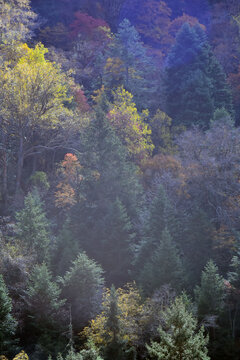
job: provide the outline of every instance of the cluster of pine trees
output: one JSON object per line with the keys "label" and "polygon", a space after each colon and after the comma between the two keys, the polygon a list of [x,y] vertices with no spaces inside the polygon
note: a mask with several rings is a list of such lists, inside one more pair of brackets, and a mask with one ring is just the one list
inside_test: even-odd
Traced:
{"label": "cluster of pine trees", "polygon": [[0,357],[18,360],[39,359],[75,360],[176,359],[192,360],[239,359],[240,319],[240,200],[240,131],[238,126],[240,117],[240,32],[240,9],[238,1],[193,1],[123,0],[54,0],[50,2],[21,0],[0,0]]}

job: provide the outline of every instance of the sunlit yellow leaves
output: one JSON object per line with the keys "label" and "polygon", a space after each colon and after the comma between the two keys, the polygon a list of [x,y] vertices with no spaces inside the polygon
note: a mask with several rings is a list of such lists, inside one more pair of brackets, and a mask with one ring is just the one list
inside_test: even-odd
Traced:
{"label": "sunlit yellow leaves", "polygon": [[24,40],[31,34],[30,30],[37,15],[31,11],[30,4],[30,0],[0,0],[0,43],[9,44],[18,41]]}
{"label": "sunlit yellow leaves", "polygon": [[[124,339],[130,346],[136,342],[137,342],[139,334],[139,319],[141,318],[143,311],[143,306],[140,294],[135,284],[127,284],[125,288],[120,288],[116,290],[118,298],[119,318],[121,331],[120,335],[123,341]],[[89,339],[97,346],[106,345],[106,338],[112,339],[113,334],[106,334],[106,328],[107,316],[110,305],[110,291],[108,288],[105,292],[102,306],[103,310],[101,314],[91,321],[89,326],[84,328],[83,332],[80,335]]]}
{"label": "sunlit yellow leaves", "polygon": [[5,63],[0,70],[0,95],[2,100],[1,115],[5,121],[10,121],[14,127],[20,131],[25,127],[32,128],[39,126],[55,127],[61,117],[68,112],[64,105],[67,100],[67,81],[65,76],[56,65],[45,59],[45,55],[47,51],[40,43],[34,49],[30,49],[27,45],[20,45],[20,51],[22,54],[15,66]]}
{"label": "sunlit yellow leaves", "polygon": [[111,109],[108,115],[109,120],[118,135],[122,141],[124,145],[126,145],[130,155],[135,159],[139,161],[147,157],[152,153],[154,146],[151,140],[151,130],[145,121],[144,121],[148,115],[148,111],[145,111],[141,114],[138,113],[135,103],[133,102],[133,98],[132,94],[127,91],[121,86],[114,94],[114,101]]}
{"label": "sunlit yellow leaves", "polygon": [[[24,351],[23,349],[21,352],[16,355],[13,359],[14,360],[29,360],[29,357],[28,356]],[[8,360],[6,356],[2,355],[0,355],[0,360]]]}
{"label": "sunlit yellow leaves", "polygon": [[29,360],[29,358],[27,354],[22,350],[22,351],[13,358],[13,360]]}
{"label": "sunlit yellow leaves", "polygon": [[106,74],[111,73],[112,76],[115,81],[119,81],[121,77],[124,70],[124,65],[121,59],[117,57],[118,58],[111,58],[109,57],[106,62],[105,67],[104,69]]}

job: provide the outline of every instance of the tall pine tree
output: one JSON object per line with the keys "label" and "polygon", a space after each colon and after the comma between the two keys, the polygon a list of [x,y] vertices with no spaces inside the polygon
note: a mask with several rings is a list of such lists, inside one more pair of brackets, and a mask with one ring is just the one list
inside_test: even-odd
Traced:
{"label": "tall pine tree", "polygon": [[23,249],[28,253],[32,253],[36,258],[39,263],[49,260],[49,247],[50,241],[49,224],[47,220],[46,215],[43,209],[43,204],[38,193],[34,192],[28,194],[25,198],[24,204],[24,208],[16,214],[17,226],[19,230],[18,237],[21,242]]}
{"label": "tall pine tree", "polygon": [[152,342],[150,346],[147,344],[147,349],[151,357],[161,360],[171,360],[175,359],[188,360],[210,360],[207,349],[208,338],[204,336],[204,332],[203,327],[198,331],[197,321],[189,311],[188,311],[183,298],[177,298],[173,304],[164,312],[164,325],[161,324],[159,328],[160,342]]}
{"label": "tall pine tree", "polygon": [[159,289],[163,285],[169,284],[175,289],[180,290],[184,282],[184,274],[183,265],[178,251],[175,245],[172,241],[171,236],[166,228],[162,233],[160,237],[160,242],[158,246],[154,252],[149,260],[147,260],[143,269],[140,274],[140,282],[144,290],[148,295],[153,293],[155,289]]}
{"label": "tall pine tree", "polygon": [[195,290],[195,296],[198,308],[198,315],[201,320],[208,315],[214,315],[218,316],[222,311],[224,307],[225,287],[224,283],[223,278],[219,275],[217,266],[216,266],[211,259],[206,265],[202,273],[200,286],[197,286]]}
{"label": "tall pine tree", "polygon": [[225,107],[228,111],[232,111],[232,105],[231,94],[226,82],[226,78],[220,65],[214,56],[204,32],[199,26],[190,27],[186,22],[182,27],[177,35],[176,42],[168,56],[165,72],[166,111],[176,125],[184,125],[188,127],[192,125],[199,125],[204,128],[208,127],[214,111],[218,108]]}
{"label": "tall pine tree", "polygon": [[142,268],[143,263],[151,257],[156,249],[159,245],[162,234],[166,227],[175,241],[177,240],[179,233],[179,226],[178,222],[166,193],[162,185],[160,185],[157,193],[154,197],[149,207],[149,210],[143,225],[143,235],[142,239],[136,248],[136,265]]}
{"label": "tall pine tree", "polygon": [[128,19],[124,19],[119,25],[118,31],[112,44],[108,55],[109,57],[105,69],[104,81],[107,88],[116,88],[121,85],[134,96],[134,100],[139,108],[146,108],[151,104],[154,91],[156,86],[154,74],[155,68],[152,60],[147,54],[146,49],[141,41],[140,36],[134,26],[132,26]]}
{"label": "tall pine tree", "polygon": [[[82,140],[83,144],[81,163],[85,172],[82,185],[84,201],[72,208],[71,217],[71,224],[73,231],[74,238],[78,241],[81,248],[92,258],[102,264],[104,269],[109,269],[109,259],[116,257],[116,252],[115,245],[120,248],[120,243],[125,244],[126,248],[121,250],[121,254],[130,252],[127,248],[130,244],[133,232],[130,228],[137,216],[142,196],[142,190],[137,177],[137,169],[128,159],[126,150],[117,137],[110,125],[105,116],[107,109],[105,101],[102,101],[97,107],[95,116],[87,128]],[[126,264],[127,257],[123,262],[128,269],[130,264]],[[116,259],[115,267],[120,262]],[[119,269],[117,276],[120,276]]]}
{"label": "tall pine tree", "polygon": [[16,325],[17,325],[15,320],[11,314],[12,309],[12,305],[11,300],[8,294],[8,291],[3,279],[2,275],[0,275],[0,354],[3,355],[10,352],[10,348],[16,329]]}
{"label": "tall pine tree", "polygon": [[66,324],[64,320],[63,306],[65,301],[60,298],[61,290],[58,284],[53,280],[52,275],[45,263],[34,267],[30,275],[25,297],[25,306],[27,318],[25,322],[24,335],[37,353],[40,351],[41,355],[50,355],[48,354],[56,355],[59,351],[63,350],[66,345],[66,337],[63,335],[66,330]]}

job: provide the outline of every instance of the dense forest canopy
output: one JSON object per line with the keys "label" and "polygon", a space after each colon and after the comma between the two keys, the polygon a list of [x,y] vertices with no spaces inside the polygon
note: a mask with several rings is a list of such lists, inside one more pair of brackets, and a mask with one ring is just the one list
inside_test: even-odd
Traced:
{"label": "dense forest canopy", "polygon": [[64,360],[139,360],[143,359],[184,360],[238,360],[240,352],[240,45],[240,0],[31,0],[0,0],[0,359],[5,360],[51,359]]}

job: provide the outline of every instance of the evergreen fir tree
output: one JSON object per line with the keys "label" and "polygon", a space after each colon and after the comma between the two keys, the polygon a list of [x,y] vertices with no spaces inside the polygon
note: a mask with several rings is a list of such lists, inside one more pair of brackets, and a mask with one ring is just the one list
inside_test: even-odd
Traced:
{"label": "evergreen fir tree", "polygon": [[210,129],[214,127],[225,126],[232,129],[234,128],[234,121],[230,113],[224,108],[219,108],[217,109],[216,109],[213,115],[213,119],[211,120]]}
{"label": "evergreen fir tree", "polygon": [[146,262],[144,267],[140,274],[140,282],[144,290],[148,295],[153,293],[155,289],[159,289],[163,285],[169,284],[175,289],[180,290],[184,282],[184,274],[183,265],[177,249],[175,245],[172,241],[171,236],[166,228],[162,233],[160,237],[160,242],[150,259]]}
{"label": "evergreen fir tree", "polygon": [[109,303],[110,303],[109,310],[107,315],[106,328],[106,342],[107,344],[103,351],[104,355],[104,359],[109,360],[113,359],[117,360],[121,360],[125,359],[124,352],[124,341],[120,339],[119,332],[120,334],[120,324],[119,319],[120,313],[118,305],[118,298],[117,293],[113,285],[111,288]]}
{"label": "evergreen fir tree", "polygon": [[231,261],[230,267],[230,271],[228,272],[229,290],[228,304],[229,306],[229,317],[231,328],[231,334],[233,339],[235,339],[240,327],[239,317],[240,303],[240,250],[238,249],[236,254],[233,257]]}
{"label": "evergreen fir tree", "polygon": [[16,325],[17,325],[15,320],[11,314],[12,308],[12,303],[10,298],[8,294],[8,291],[3,279],[2,275],[0,275],[0,354],[2,355],[6,354],[10,352],[10,346],[12,345],[13,337],[15,333],[16,329]]}
{"label": "evergreen fir tree", "polygon": [[194,29],[200,40],[202,45],[200,55],[200,60],[199,65],[201,65],[201,69],[205,72],[207,77],[210,79],[212,87],[212,95],[214,107],[214,110],[224,108],[233,116],[233,109],[232,96],[230,88],[227,82],[226,75],[221,65],[215,56],[212,50],[207,38],[206,33],[199,25],[195,25]]}
{"label": "evergreen fir tree", "polygon": [[127,213],[126,209],[118,198],[112,205],[106,217],[106,229],[105,240],[103,243],[103,249],[104,253],[109,255],[104,257],[101,262],[103,267],[106,272],[106,279],[109,284],[113,283],[118,286],[124,285],[129,278],[129,271],[131,266],[133,254],[133,248],[135,235],[133,231],[133,227]]}
{"label": "evergreen fir tree", "polygon": [[151,357],[161,360],[175,360],[179,359],[184,360],[211,360],[207,354],[207,348],[208,338],[204,336],[204,332],[203,327],[198,331],[197,321],[187,309],[185,304],[182,298],[177,298],[173,304],[164,312],[164,325],[160,325],[159,330],[160,342],[152,342],[151,345],[147,345],[147,349]]}
{"label": "evergreen fir tree", "polygon": [[151,103],[156,85],[154,77],[154,73],[155,69],[153,64],[153,60],[147,54],[146,49],[141,41],[140,36],[135,28],[131,24],[128,19],[124,19],[120,24],[115,38],[110,49],[109,56],[110,59],[115,59],[116,63],[121,62],[117,69],[118,81],[114,78],[114,71],[105,74],[105,83],[110,89],[119,87],[121,85],[134,96],[134,101],[140,109],[148,108]]}
{"label": "evergreen fir tree", "polygon": [[[73,233],[74,238],[79,242],[79,246],[92,258],[93,258],[103,265],[107,264],[106,253],[107,244],[115,252],[112,242],[116,232],[112,225],[111,221],[114,221],[115,226],[119,228],[119,222],[126,228],[121,230],[123,234],[127,234],[126,243],[130,240],[132,231],[127,229],[137,216],[142,196],[142,190],[137,177],[137,169],[128,159],[126,150],[105,118],[105,114],[107,110],[106,104],[103,100],[98,106],[96,110],[96,115],[89,125],[83,137],[83,156],[81,160],[85,173],[83,174],[84,178],[82,185],[84,200],[73,208],[70,216]],[[109,254],[108,257],[113,256]]]}
{"label": "evergreen fir tree", "polygon": [[[213,110],[213,104],[210,96],[206,77],[199,67],[198,61],[201,48],[201,42],[195,31],[187,24],[185,23],[177,35],[176,42],[168,56],[166,70],[166,87],[165,91],[166,95],[166,112],[173,120],[174,124],[189,126],[192,124],[199,124],[202,118],[209,118],[210,121]],[[201,99],[198,99],[200,92],[204,95]],[[197,109],[195,109],[196,103],[199,103]],[[186,105],[184,100],[188,100]],[[206,109],[201,109],[201,105]]]}
{"label": "evergreen fir tree", "polygon": [[196,208],[192,209],[192,213],[182,224],[184,228],[182,238],[179,245],[183,252],[185,256],[186,262],[186,270],[188,275],[189,289],[192,289],[200,280],[201,274],[207,262],[212,256],[213,249],[212,248],[213,230],[214,230],[213,226],[206,213],[202,210]]}
{"label": "evergreen fir tree", "polygon": [[58,354],[57,359],[58,360],[104,360],[99,356],[99,352],[95,345],[90,342],[88,342],[87,345],[87,349],[84,349],[79,352],[76,352],[73,348],[72,346],[65,356],[62,356],[62,354]]}
{"label": "evergreen fir tree", "polygon": [[73,260],[75,260],[80,251],[79,241],[74,237],[71,227],[70,221],[71,220],[67,219],[64,224],[56,240],[56,245],[53,249],[51,263],[55,273],[58,275],[63,276],[70,267]]}
{"label": "evergreen fir tree", "polygon": [[36,265],[31,273],[25,297],[27,317],[25,329],[25,337],[29,336],[31,344],[35,347],[35,351],[40,352],[43,354],[56,354],[66,346],[66,339],[62,335],[65,329],[66,324],[64,323],[62,315],[63,307],[65,300],[60,300],[61,290],[56,282],[52,280],[52,275],[45,263],[41,265]]}
{"label": "evergreen fir tree", "polygon": [[96,262],[88,258],[88,256],[84,253],[80,253],[72,263],[71,268],[66,273],[63,278],[58,278],[63,288],[63,296],[67,299],[68,303],[71,307],[73,326],[74,330],[80,330],[87,322],[90,318],[94,316],[99,309],[99,306],[101,302],[101,297],[104,280],[103,277],[103,270]]}
{"label": "evergreen fir tree", "polygon": [[32,253],[36,257],[38,262],[40,263],[43,261],[48,261],[49,257],[49,246],[50,242],[49,225],[45,213],[43,209],[43,204],[40,199],[39,195],[36,191],[27,195],[24,202],[24,208],[16,214],[17,224],[19,231],[18,236],[21,242],[23,247],[27,253]]}
{"label": "evergreen fir tree", "polygon": [[234,286],[235,289],[240,289],[240,250],[238,249],[237,253],[233,257],[230,265],[231,271],[228,272],[228,279],[230,282],[232,286]]}
{"label": "evergreen fir tree", "polygon": [[137,246],[136,251],[136,265],[142,268],[142,264],[151,257],[153,253],[159,245],[162,233],[167,227],[169,230],[171,235],[175,241],[178,239],[180,231],[178,221],[175,215],[166,193],[162,185],[160,185],[157,193],[150,205],[149,213],[145,221],[143,232],[143,238],[139,245]]}
{"label": "evergreen fir tree", "polygon": [[166,110],[168,115],[173,119],[175,125],[184,125],[188,127],[192,125],[199,125],[204,128],[208,127],[211,118],[215,109],[224,107],[230,112],[232,112],[232,102],[230,90],[227,84],[225,75],[220,65],[214,55],[208,43],[206,35],[199,25],[191,28],[188,24],[184,24],[177,35],[176,42],[169,55],[167,61],[165,77]]}
{"label": "evergreen fir tree", "polygon": [[224,307],[225,288],[223,278],[218,273],[218,269],[211,259],[206,265],[201,277],[201,282],[200,286],[197,286],[195,290],[195,295],[196,301],[198,308],[198,315],[201,320],[208,315],[214,315],[218,316],[222,311]]}

